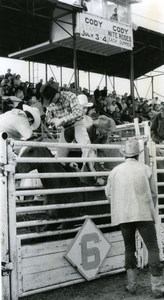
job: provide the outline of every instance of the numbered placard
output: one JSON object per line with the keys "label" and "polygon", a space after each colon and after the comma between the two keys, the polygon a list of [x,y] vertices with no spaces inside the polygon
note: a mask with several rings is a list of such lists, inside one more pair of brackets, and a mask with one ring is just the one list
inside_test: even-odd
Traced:
{"label": "numbered placard", "polygon": [[90,218],[87,218],[83,225],[74,239],[71,244],[65,255],[65,257],[72,265],[76,267],[79,272],[88,280],[94,279],[98,273],[101,266],[107,255],[109,251],[111,246],[110,244],[100,230],[95,225]]}

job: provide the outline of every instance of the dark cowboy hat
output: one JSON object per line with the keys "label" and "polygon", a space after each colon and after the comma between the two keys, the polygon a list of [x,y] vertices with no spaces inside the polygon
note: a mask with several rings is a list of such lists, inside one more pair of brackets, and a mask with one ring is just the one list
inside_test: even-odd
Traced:
{"label": "dark cowboy hat", "polygon": [[47,99],[52,99],[59,90],[59,83],[55,82],[51,83],[47,83],[43,85],[40,89],[40,91],[41,95]]}

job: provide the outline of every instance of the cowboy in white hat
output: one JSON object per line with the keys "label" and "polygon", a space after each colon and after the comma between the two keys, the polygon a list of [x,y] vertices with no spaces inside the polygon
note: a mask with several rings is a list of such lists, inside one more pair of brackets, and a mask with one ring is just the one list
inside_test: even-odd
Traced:
{"label": "cowboy in white hat", "polygon": [[84,125],[88,130],[93,124],[93,119],[89,116],[87,115],[88,109],[89,107],[90,109],[93,105],[93,103],[92,102],[88,102],[88,98],[87,96],[83,94],[79,94],[77,97],[80,105],[82,107],[84,115],[83,116],[83,121]]}
{"label": "cowboy in white hat", "polygon": [[138,158],[140,153],[139,142],[135,139],[130,139],[126,141],[124,146],[120,148],[120,153],[125,157],[125,161],[114,168],[112,170],[109,174],[108,180],[105,189],[106,196],[111,205],[111,216],[112,226],[120,225],[121,230],[125,246],[125,268],[127,272],[127,277],[128,283],[126,287],[127,291],[132,294],[135,294],[137,290],[137,260],[135,255],[136,251],[135,239],[136,231],[138,230],[148,250],[148,259],[149,269],[151,276],[151,289],[155,297],[161,297],[163,300],[164,292],[164,281],[162,277],[162,265],[160,261],[159,250],[158,246],[155,226],[156,218],[156,209],[157,197],[155,183],[153,178],[151,169],[148,165],[138,162]]}
{"label": "cowboy in white hat", "polygon": [[8,138],[12,138],[16,140],[24,139],[27,140],[32,137],[33,131],[34,130],[36,130],[40,125],[41,120],[39,110],[36,108],[34,108],[24,104],[23,106],[23,110],[19,109],[16,109],[16,108],[6,112],[6,113],[0,115],[0,132],[5,132],[8,134]]}
{"label": "cowboy in white hat", "polygon": [[139,144],[138,140],[134,139],[130,139],[126,141],[125,145],[120,148],[120,153],[127,158],[134,157],[134,156],[138,156],[140,152],[141,152],[139,148]]}

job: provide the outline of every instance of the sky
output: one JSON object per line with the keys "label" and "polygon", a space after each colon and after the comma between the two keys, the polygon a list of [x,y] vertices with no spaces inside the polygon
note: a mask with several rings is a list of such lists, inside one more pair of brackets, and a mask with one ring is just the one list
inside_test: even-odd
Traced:
{"label": "sky", "polygon": [[[132,16],[132,22],[141,26],[164,34],[164,0],[142,0],[142,3],[131,5]],[[28,66],[28,62],[13,59],[9,59],[0,57],[0,74],[5,74],[8,68],[11,68],[12,73],[16,73],[21,75],[22,82],[23,81],[29,80]],[[160,73],[161,71],[163,75],[154,78],[154,95],[160,98],[164,98],[164,65],[152,72],[148,75],[155,75]],[[152,96],[151,80],[146,80],[144,79],[135,81],[136,86],[140,97],[151,98]],[[31,72],[30,77],[31,81],[38,82],[42,78],[45,83],[45,67],[43,64],[31,63]],[[105,85],[105,78],[103,75],[90,73],[90,88],[92,92],[99,85],[101,90]],[[121,95],[126,92],[130,93],[130,85],[129,80],[117,78],[115,78],[115,88],[117,93]],[[48,78],[54,77],[56,81],[60,82],[60,76],[61,68],[54,66],[48,66]],[[71,69],[63,68],[62,74],[63,76],[63,83],[69,84],[69,83],[74,81],[73,70]],[[88,88],[88,72],[80,71],[79,78],[80,76],[80,86]],[[107,81],[107,85],[108,91],[112,91],[113,78],[111,76]]]}

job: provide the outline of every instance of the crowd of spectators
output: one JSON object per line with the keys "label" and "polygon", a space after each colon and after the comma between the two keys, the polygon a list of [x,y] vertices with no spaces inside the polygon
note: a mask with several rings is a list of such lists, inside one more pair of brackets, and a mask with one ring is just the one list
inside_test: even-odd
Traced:
{"label": "crowd of spectators", "polygon": [[152,120],[155,116],[157,114],[160,112],[162,106],[161,105],[164,100],[163,101],[156,97],[155,98],[150,100],[144,99],[141,97],[135,98],[133,104],[132,96],[126,93],[122,96],[118,95],[117,94],[115,90],[108,94],[105,86],[103,90],[99,90],[99,86],[97,88],[94,92],[94,100],[96,108],[100,113],[100,114],[104,114],[114,119],[116,123],[116,125],[133,122],[134,118],[135,117],[133,116],[138,117],[140,123],[141,122],[147,120]]}
{"label": "crowd of spectators", "polygon": [[[139,122],[146,120],[152,120],[156,114],[161,110],[161,104],[162,100],[158,100],[158,96],[151,100],[140,98],[135,98],[135,106],[131,96],[126,93],[121,96],[117,94],[115,90],[108,94],[107,88],[105,86],[101,91],[98,86],[91,96],[86,88],[81,89],[79,86],[78,91],[79,94],[83,93],[87,96],[89,101],[94,103],[93,109],[100,115],[105,115],[113,119],[117,125],[123,124],[128,122],[133,122],[134,116],[139,118]],[[1,113],[5,112],[15,107],[20,108],[22,107],[22,104],[27,104],[31,106],[36,107],[40,110],[42,120],[45,120],[45,116],[46,110],[42,105],[43,100],[41,95],[40,90],[43,84],[42,78],[37,84],[31,83],[27,81],[23,82],[21,79],[21,75],[15,73],[11,73],[11,69],[7,69],[6,75],[0,75],[0,95]],[[65,83],[59,90],[64,90],[68,91],[75,92],[75,84],[71,83],[68,87]],[[49,80],[50,84],[54,82],[54,78],[52,76]]]}

